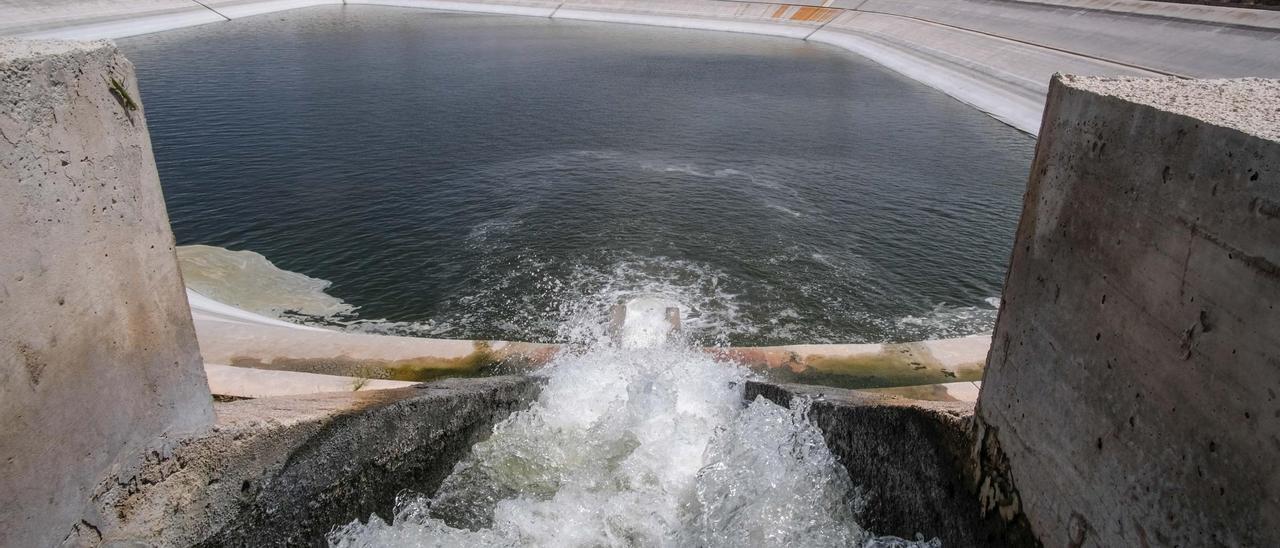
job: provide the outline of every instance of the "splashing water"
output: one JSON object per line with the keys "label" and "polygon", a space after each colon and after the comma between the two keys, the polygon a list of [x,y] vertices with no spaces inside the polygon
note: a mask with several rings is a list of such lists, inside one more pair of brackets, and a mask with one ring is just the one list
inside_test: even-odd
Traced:
{"label": "splashing water", "polygon": [[489,440],[476,444],[433,496],[401,496],[391,524],[375,516],[366,524],[355,521],[330,533],[329,542],[335,547],[416,546],[941,546],[937,541],[913,542],[868,534],[854,521],[862,497],[807,416],[808,402],[799,399],[790,410],[759,398],[744,407],[742,386],[751,374],[744,368],[698,351],[680,337],[652,336],[668,303],[638,298],[627,303],[629,317],[616,344],[607,337],[603,320],[577,326],[585,344],[564,352],[545,369],[546,385],[536,403],[498,424]]}

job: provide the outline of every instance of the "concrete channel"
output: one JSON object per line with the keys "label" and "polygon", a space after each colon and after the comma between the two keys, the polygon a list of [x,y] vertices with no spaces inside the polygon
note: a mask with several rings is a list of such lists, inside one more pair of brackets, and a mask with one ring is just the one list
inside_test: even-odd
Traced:
{"label": "concrete channel", "polygon": [[[977,405],[795,384],[748,383],[744,396],[786,402],[800,394],[814,401],[810,414],[847,470],[871,495],[859,518],[885,534],[938,536],[948,546],[1015,545],[1084,546],[1206,545],[1267,546],[1280,544],[1280,478],[1270,464],[1280,441],[1280,337],[1280,276],[1280,81],[1256,79],[1219,80],[1053,77],[1044,72],[1083,66],[1108,74],[1201,76],[1280,75],[1274,50],[1278,14],[1132,1],[990,2],[965,11],[930,2],[861,5],[861,10],[912,11],[894,16],[839,7],[712,2],[631,3],[581,0],[561,3],[401,2],[426,7],[710,28],[832,40],[846,29],[869,52],[887,49],[953,95],[1040,136],[994,338],[968,345],[991,350],[976,374],[950,380],[980,388]],[[0,396],[0,493],[0,546],[315,544],[335,525],[389,510],[400,488],[430,491],[475,441],[539,394],[538,380],[522,375],[445,380],[403,387],[214,402],[208,381],[222,370],[210,355],[274,362],[279,351],[203,348],[206,340],[246,340],[269,329],[225,309],[193,313],[183,288],[132,66],[109,42],[24,42],[0,41],[0,136],[0,246],[8,260],[0,262]],[[81,12],[59,2],[6,4],[3,33],[31,35],[120,36],[310,5],[303,2],[210,2],[206,9],[175,0],[100,3]],[[1064,31],[1051,39],[1027,37],[1064,10],[1096,22],[1103,36],[1119,37],[1136,24],[1173,42],[1215,28],[1225,41],[1194,56],[1177,49],[1111,47]],[[783,366],[825,363],[831,352],[793,347],[745,351],[737,357]],[[298,347],[331,359],[327,332],[274,325],[306,338]],[[423,355],[408,342],[380,349],[371,362],[394,364]],[[949,355],[945,347],[846,349],[849,353]],[[435,348],[427,354],[464,363],[478,348]],[[489,346],[486,351],[537,354],[551,349]],[[984,46],[941,46],[945,37]],[[915,49],[889,44],[912,35]],[[1204,61],[1234,54],[1232,63]]]}
{"label": "concrete channel", "polygon": [[1247,76],[1280,77],[1280,56],[1274,55],[1280,41],[1280,12],[1133,0],[1062,0],[1035,2],[975,0],[835,0],[828,2],[771,3],[718,0],[316,0],[107,0],[87,5],[73,0],[14,0],[4,6],[0,34],[33,38],[91,39],[122,37],[318,5],[362,4],[662,26],[782,36],[832,45],[862,56],[941,91],[1029,134],[1038,131],[1049,78],[1056,72],[1086,75],[1218,78]]}

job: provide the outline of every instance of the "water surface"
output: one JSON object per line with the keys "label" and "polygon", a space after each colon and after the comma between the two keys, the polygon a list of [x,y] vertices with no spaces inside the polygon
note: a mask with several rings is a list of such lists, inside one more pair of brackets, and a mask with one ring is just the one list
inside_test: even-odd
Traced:
{"label": "water surface", "polygon": [[567,316],[642,295],[666,299],[682,307],[685,327],[704,342],[762,344],[912,340],[984,332],[991,328],[1033,145],[1031,138],[928,88],[840,50],[790,39],[673,29],[366,6],[331,6],[303,9],[123,40],[119,42],[136,65],[170,215],[178,242],[254,250],[282,268],[333,282],[325,291],[355,308],[360,328],[459,338],[553,340]]}

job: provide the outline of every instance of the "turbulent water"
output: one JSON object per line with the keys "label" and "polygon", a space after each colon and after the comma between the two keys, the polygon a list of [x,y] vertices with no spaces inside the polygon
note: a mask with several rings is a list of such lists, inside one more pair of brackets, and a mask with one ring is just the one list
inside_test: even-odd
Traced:
{"label": "turbulent water", "polygon": [[860,527],[854,518],[862,501],[857,488],[828,449],[819,430],[806,418],[807,403],[800,399],[790,410],[760,398],[744,407],[742,386],[749,373],[740,366],[716,360],[653,327],[662,322],[663,302],[630,302],[627,326],[616,343],[604,336],[604,325],[586,318],[564,327],[569,336],[582,339],[582,345],[564,352],[545,371],[547,384],[536,403],[497,425],[489,439],[476,445],[432,496],[402,495],[391,524],[374,516],[367,524],[356,521],[329,534],[330,544],[340,547],[643,546],[765,547],[770,546],[938,546],[937,542],[911,541],[873,535]]}
{"label": "turbulent water", "polygon": [[[285,279],[303,307],[326,303],[332,310],[311,319],[366,330],[440,337],[550,341],[585,298],[604,308],[633,296],[649,295],[681,303],[686,332],[705,343],[759,344],[904,341],[979,333],[990,329],[1009,250],[1034,140],[962,104],[846,52],[797,40],[701,31],[367,6],[330,6],[294,10],[119,41],[134,62],[172,223],[178,242],[254,252],[280,268],[315,280]],[[275,307],[258,283],[220,289],[237,301]],[[220,275],[183,270],[190,277],[212,282]]]}

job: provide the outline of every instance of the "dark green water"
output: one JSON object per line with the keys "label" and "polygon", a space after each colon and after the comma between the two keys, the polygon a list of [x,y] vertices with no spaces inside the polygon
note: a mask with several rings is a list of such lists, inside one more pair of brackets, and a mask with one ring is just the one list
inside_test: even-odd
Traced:
{"label": "dark green water", "polygon": [[335,6],[305,9],[123,40],[119,43],[136,64],[172,223],[180,245],[199,243],[260,252],[279,267],[334,282],[327,292],[357,307],[364,328],[455,338],[552,340],[566,317],[644,294],[680,303],[686,327],[704,340],[748,344],[909,340],[989,331],[996,311],[988,301],[1000,292],[1034,140],[964,105],[846,52],[797,40],[709,32],[379,7]]}

